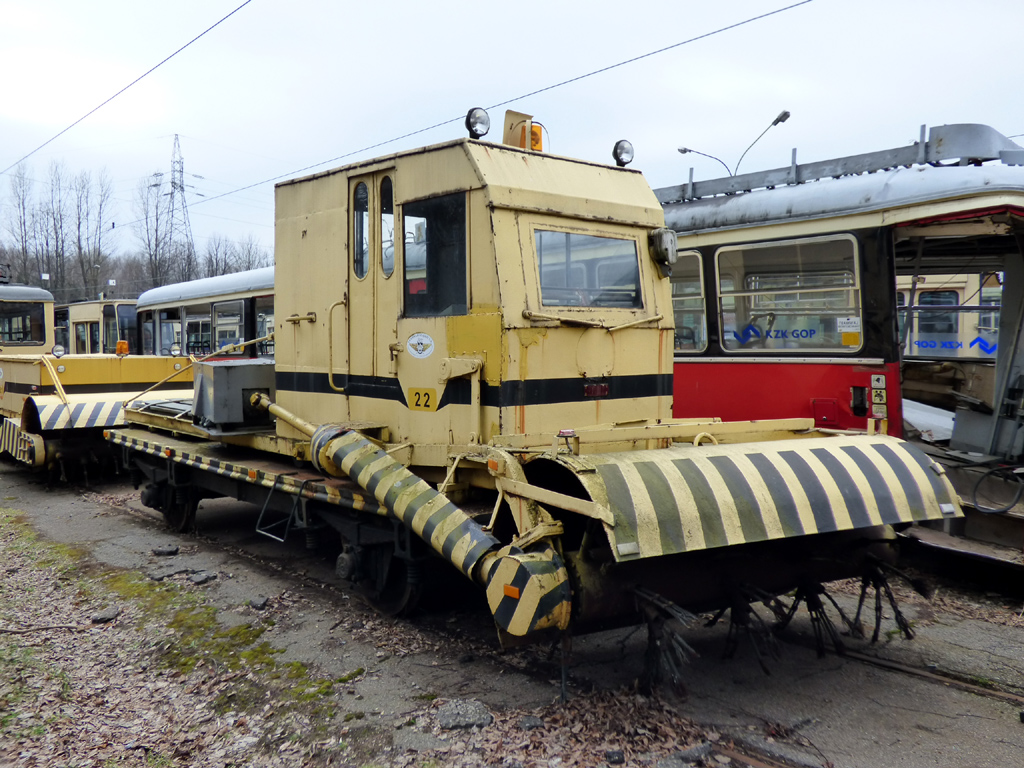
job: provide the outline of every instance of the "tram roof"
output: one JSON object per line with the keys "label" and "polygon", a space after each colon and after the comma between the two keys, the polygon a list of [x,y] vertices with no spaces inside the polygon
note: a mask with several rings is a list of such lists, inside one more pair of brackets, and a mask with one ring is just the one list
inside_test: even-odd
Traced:
{"label": "tram roof", "polygon": [[137,307],[140,311],[156,305],[172,303],[184,303],[204,299],[219,298],[229,298],[259,291],[274,292],[274,266],[251,270],[167,285],[154,288],[144,292],[139,296]]}
{"label": "tram roof", "polygon": [[999,165],[933,167],[928,165],[886,170],[835,179],[822,179],[794,185],[664,204],[666,225],[683,234],[758,226],[768,224],[827,218],[883,211],[949,200],[988,197],[1001,193],[1018,194],[1024,204],[1024,167]]}
{"label": "tram roof", "polygon": [[965,123],[920,128],[920,140],[910,145],[798,165],[794,149],[791,166],[696,182],[691,178],[687,184],[654,190],[665,211],[666,225],[684,234],[874,213],[981,196],[990,198],[1000,193],[1016,195],[1024,192],[1024,148],[988,125]]}
{"label": "tram roof", "polygon": [[22,285],[0,284],[0,300],[5,301],[34,301],[53,302],[54,299],[51,293],[42,288],[32,286]]}

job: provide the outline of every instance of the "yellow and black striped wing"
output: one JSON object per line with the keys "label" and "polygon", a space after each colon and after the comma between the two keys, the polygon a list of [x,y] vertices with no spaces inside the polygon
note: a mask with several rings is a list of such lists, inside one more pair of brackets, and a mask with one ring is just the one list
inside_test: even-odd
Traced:
{"label": "yellow and black striped wing", "polygon": [[961,516],[958,499],[941,467],[913,445],[887,436],[839,436],[826,438],[727,445],[676,446],[661,450],[590,455],[585,458],[597,471],[578,475],[595,502],[609,507],[615,523],[606,527],[615,557],[620,561],[805,535]]}

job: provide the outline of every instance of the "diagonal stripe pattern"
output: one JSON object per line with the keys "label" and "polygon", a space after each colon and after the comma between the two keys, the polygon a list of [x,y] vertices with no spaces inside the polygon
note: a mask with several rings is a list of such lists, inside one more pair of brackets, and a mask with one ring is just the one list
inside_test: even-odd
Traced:
{"label": "diagonal stripe pattern", "polygon": [[961,516],[958,498],[940,466],[911,444],[885,436],[840,436],[730,445],[679,445],[666,449],[639,452],[587,455],[596,472],[578,475],[594,501],[611,509],[616,525],[606,527],[614,555],[620,561],[806,535]]}

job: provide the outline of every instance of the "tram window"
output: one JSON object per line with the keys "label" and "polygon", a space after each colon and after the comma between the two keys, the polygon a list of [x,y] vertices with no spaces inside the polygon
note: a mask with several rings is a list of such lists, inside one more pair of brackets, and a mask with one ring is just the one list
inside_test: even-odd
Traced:
{"label": "tram window", "polygon": [[216,349],[222,349],[226,346],[244,341],[243,301],[237,300],[228,302],[221,302],[213,305],[213,313],[214,333],[216,340]]}
{"label": "tram window", "polygon": [[612,307],[638,308],[642,306],[636,240],[537,229],[534,233],[540,280],[542,306]]}
{"label": "tram window", "polygon": [[[257,338],[261,338],[274,332],[274,300],[273,296],[256,297],[255,304],[256,318],[256,332]],[[257,354],[261,356],[274,356],[274,340],[268,340],[257,345]]]}
{"label": "tram window", "polygon": [[141,314],[141,353],[149,355],[156,354],[154,332],[153,312],[149,311]]}
{"label": "tram window", "polygon": [[176,344],[181,345],[181,326],[179,309],[160,310],[159,317],[159,333],[157,341],[157,350],[160,355],[170,355],[172,346]]}
{"label": "tram window", "polygon": [[102,352],[106,354],[112,354],[116,353],[116,345],[118,338],[118,332],[117,319],[114,305],[106,305],[102,307],[103,330],[102,337]]}
{"label": "tram window", "polygon": [[66,351],[70,349],[70,329],[69,312],[66,308],[62,310],[55,310],[55,344],[63,347]]}
{"label": "tram window", "polygon": [[993,310],[981,312],[979,316],[978,328],[979,332],[994,332],[998,330],[1002,289],[1000,285],[995,287],[983,287],[981,290],[980,305],[993,307]]}
{"label": "tram window", "polygon": [[129,346],[129,354],[138,354],[137,337],[137,315],[134,306],[127,304],[119,304],[116,309],[118,321],[119,339],[127,341]]}
{"label": "tram window", "polygon": [[676,262],[673,266],[671,279],[673,308],[675,320],[675,338],[674,347],[676,352],[700,352],[707,348],[706,316],[700,254],[697,250],[678,253]]}
{"label": "tram window", "polygon": [[[957,312],[953,310],[942,311],[920,309],[918,313],[918,328],[919,334],[936,334],[940,335],[955,334],[959,331],[959,317]],[[956,291],[926,291],[919,294],[917,298],[917,306],[955,306],[959,304],[959,299]]]}
{"label": "tram window", "polygon": [[769,350],[799,353],[809,351],[853,352],[862,346],[862,326],[855,240],[848,236],[726,247],[717,251],[716,258],[719,279],[721,343],[726,351],[748,351]]}
{"label": "tram window", "polygon": [[369,215],[369,201],[368,186],[361,181],[356,187],[354,194],[353,207],[352,243],[353,261],[353,270],[356,278],[363,279],[368,272],[370,224]]}
{"label": "tram window", "polygon": [[39,345],[45,343],[44,305],[40,303],[24,302],[2,302],[0,306],[0,342],[7,344],[14,344]]}
{"label": "tram window", "polygon": [[212,327],[210,311],[211,309],[209,303],[187,307],[185,313],[185,335],[186,341],[184,354],[199,355],[208,354],[213,351],[211,335]]}
{"label": "tram window", "polygon": [[468,311],[466,280],[466,225],[465,196],[462,192],[404,204],[402,211],[404,238],[404,253],[405,317],[462,315]]}
{"label": "tram window", "polygon": [[380,195],[381,217],[380,225],[381,249],[381,267],[385,278],[390,277],[394,270],[394,217],[393,188],[391,178],[386,176],[380,183]]}

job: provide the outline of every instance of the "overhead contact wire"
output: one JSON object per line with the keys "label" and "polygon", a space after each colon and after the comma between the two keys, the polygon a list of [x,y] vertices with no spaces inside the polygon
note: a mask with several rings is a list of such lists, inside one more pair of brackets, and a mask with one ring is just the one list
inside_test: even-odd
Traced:
{"label": "overhead contact wire", "polygon": [[54,136],[0,172],[0,176],[6,173],[54,141],[119,96],[204,36],[253,1],[246,0],[244,2],[211,26],[198,35],[127,85]]}
{"label": "overhead contact wire", "polygon": [[[494,109],[583,80],[590,77],[717,35],[807,4],[814,0],[801,0],[801,1],[688,39],[548,86],[521,95],[492,105],[486,109]],[[331,163],[409,138],[462,120],[464,115],[450,119],[345,153],[336,157],[230,191],[192,203],[192,207],[266,184],[295,176]]]}

